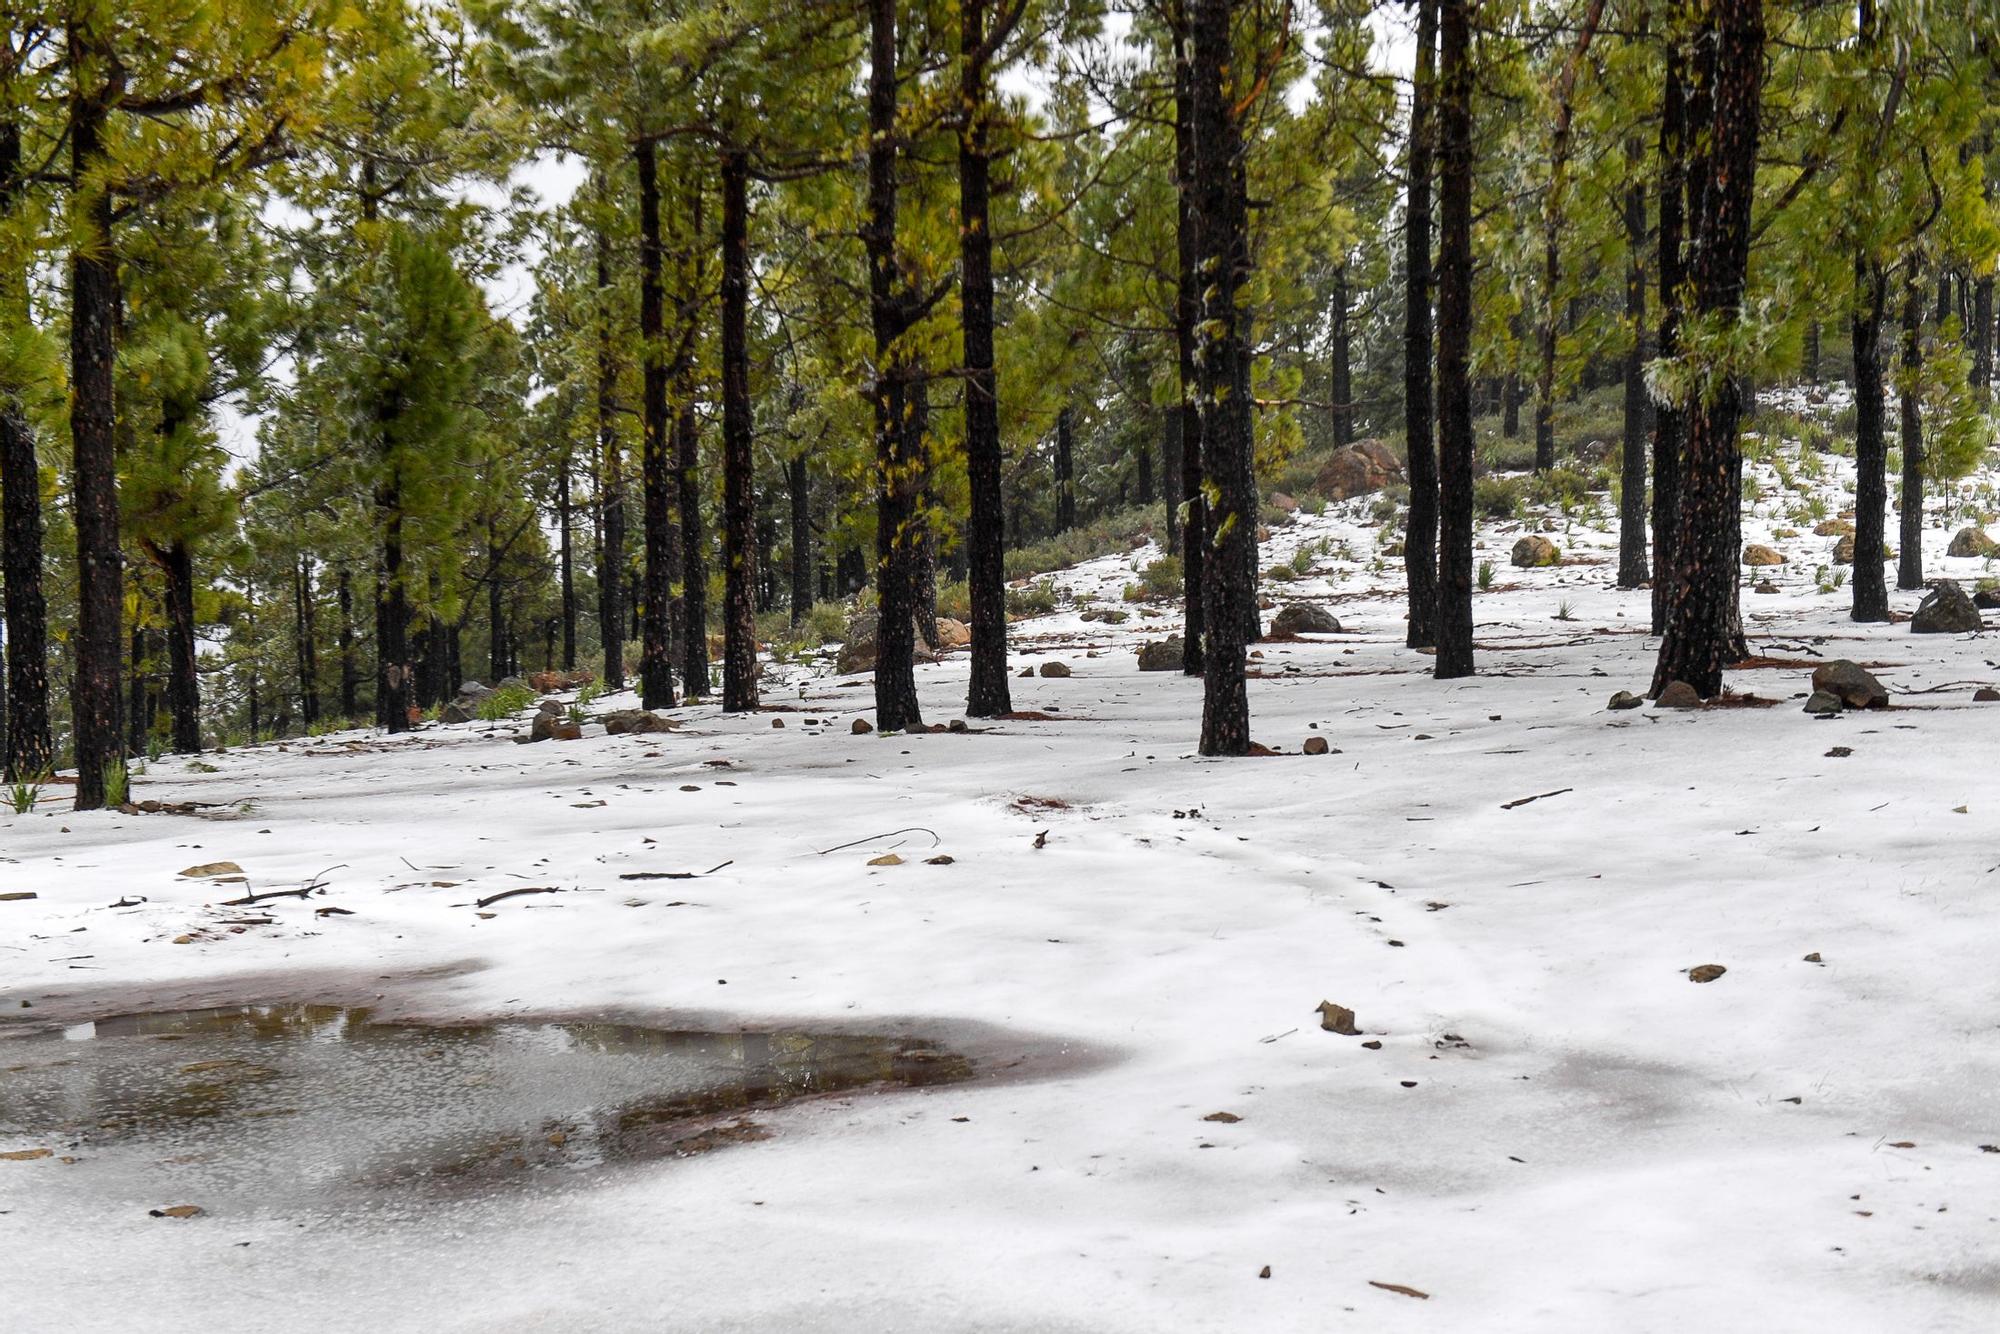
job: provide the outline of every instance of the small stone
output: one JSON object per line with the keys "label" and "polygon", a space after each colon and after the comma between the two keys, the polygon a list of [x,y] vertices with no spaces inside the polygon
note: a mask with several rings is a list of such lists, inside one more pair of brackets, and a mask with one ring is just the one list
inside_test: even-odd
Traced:
{"label": "small stone", "polygon": [[1781,590],[1778,585],[1767,579],[1756,584],[1753,588],[1753,592],[1757,594],[1768,595],[1780,594]]}
{"label": "small stone", "polygon": [[1201,1119],[1206,1122],[1233,1124],[1238,1123],[1243,1119],[1240,1115],[1226,1111],[1219,1111],[1208,1114]]}
{"label": "small stone", "polygon": [[774,730],[786,728],[786,724],[784,719],[780,717],[774,717],[771,721],[771,725]]}
{"label": "small stone", "polygon": [[1840,536],[1836,542],[1831,557],[1832,563],[1842,565],[1853,565],[1855,556],[1855,536],[1849,532]]}
{"label": "small stone", "polygon": [[232,861],[221,861],[189,867],[178,874],[186,878],[208,878],[242,873],[241,866]]}
{"label": "small stone", "polygon": [[174,937],[171,943],[178,945],[183,945],[193,943],[195,938],[191,935],[184,934]]}
{"label": "small stone", "polygon": [[852,734],[859,735],[870,733],[874,731],[873,725],[866,718],[856,718],[851,722],[850,730]]}
{"label": "small stone", "polygon": [[1824,691],[1834,695],[1848,708],[1880,708],[1888,706],[1888,693],[1876,677],[1850,660],[1839,659],[1815,667],[1811,681],[1814,691]]}
{"label": "small stone", "polygon": [[1786,558],[1773,548],[1760,544],[1752,543],[1744,547],[1742,557],[1743,564],[1752,567],[1766,567],[1787,564]]}
{"label": "small stone", "polygon": [[1303,634],[1340,634],[1343,628],[1337,618],[1320,606],[1308,603],[1293,603],[1282,608],[1272,619],[1270,633],[1275,636],[1289,636]]}
{"label": "small stone", "polygon": [[1972,698],[1976,702],[2000,702],[2000,691],[1990,687],[1981,687],[1975,691]]}
{"label": "small stone", "polygon": [[1644,702],[1642,697],[1631,692],[1621,690],[1614,693],[1607,706],[1607,710],[1616,711],[1635,709],[1641,707]]}
{"label": "small stone", "polygon": [[1316,1009],[1321,1017],[1321,1026],[1323,1030],[1349,1036],[1358,1035],[1359,1031],[1355,1025],[1356,1017],[1353,1010],[1323,1000]]}
{"label": "small stone", "polygon": [[1700,697],[1691,685],[1680,681],[1671,681],[1661,692],[1655,702],[1655,708],[1692,709],[1701,707],[1702,702]]}
{"label": "small stone", "polygon": [[1853,752],[1850,747],[1842,746],[1834,746],[1824,753],[1825,758],[1843,758],[1851,756]]}
{"label": "small stone", "polygon": [[1359,1044],[1364,1048],[1370,1050],[1381,1050],[1383,1046],[1381,1041],[1372,1039]]}
{"label": "small stone", "polygon": [[554,730],[554,739],[561,741],[573,741],[582,739],[581,726],[573,722],[563,721],[557,724]]}
{"label": "small stone", "polygon": [[1852,522],[1846,519],[1836,517],[1822,520],[1814,528],[1814,534],[1823,537],[1833,537],[1852,536],[1854,530]]}
{"label": "small stone", "polygon": [[1705,964],[1688,969],[1689,980],[1696,983],[1708,983],[1718,979],[1725,974],[1727,970],[1725,966],[1717,964]]}
{"label": "small stone", "polygon": [[1072,676],[1072,670],[1065,664],[1058,661],[1051,661],[1041,665],[1039,673],[1043,678],[1067,678]]}
{"label": "small stone", "polygon": [[1033,667],[1025,667],[1016,675],[1021,679],[1030,679],[1034,677],[1035,672]]}
{"label": "small stone", "polygon": [[1822,717],[1838,715],[1842,709],[1842,701],[1839,696],[1824,690],[1814,690],[1804,706],[1803,711],[1811,715]]}
{"label": "small stone", "polygon": [[150,1210],[148,1216],[158,1218],[187,1219],[201,1215],[204,1211],[200,1206],[185,1204]]}
{"label": "small stone", "polygon": [[947,725],[948,733],[961,734],[967,733],[971,730],[966,720],[962,718],[953,718]]}
{"label": "small stone", "polygon": [[1330,747],[1326,738],[1322,736],[1307,737],[1302,746],[1302,753],[1309,755],[1323,755],[1329,753]]}
{"label": "small stone", "polygon": [[1272,1274],[1271,1266],[1267,1264],[1262,1267],[1258,1276],[1261,1279],[1269,1279]]}
{"label": "small stone", "polygon": [[1803,961],[1816,964],[1822,964],[1823,960],[1820,952],[1815,951],[1803,956]]}
{"label": "small stone", "polygon": [[893,852],[880,855],[869,860],[867,864],[871,866],[897,866],[903,864],[903,859]]}

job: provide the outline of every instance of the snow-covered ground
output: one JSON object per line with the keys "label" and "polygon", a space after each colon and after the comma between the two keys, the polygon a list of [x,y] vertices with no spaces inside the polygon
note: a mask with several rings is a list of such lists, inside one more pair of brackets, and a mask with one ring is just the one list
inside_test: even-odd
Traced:
{"label": "snow-covered ground", "polygon": [[[1647,593],[1612,588],[1615,530],[1552,520],[1569,564],[1521,572],[1506,562],[1522,523],[1482,525],[1478,677],[1440,685],[1403,641],[1400,573],[1359,501],[1274,531],[1263,564],[1314,549],[1313,575],[1267,592],[1329,604],[1345,634],[1263,645],[1250,700],[1265,759],[1196,759],[1199,682],[1136,669],[1132,648],[1176,623],[1118,597],[1146,550],[1054,576],[1074,604],[1014,628],[1017,669],[1061,660],[1073,676],[1014,680],[1015,708],[1053,715],[945,735],[852,735],[871,698],[866,679],[774,667],[760,715],[679,709],[679,732],[515,747],[512,727],[434,727],[399,741],[358,733],[152,764],[134,797],[220,803],[209,815],[0,814],[0,888],[39,896],[0,904],[0,1008],[8,1018],[72,1020],[119,1001],[305,1000],[385,993],[385,1005],[437,1017],[597,1014],[666,1022],[814,1023],[945,1035],[968,1023],[1074,1053],[1036,1077],[801,1104],[758,1116],[773,1138],[688,1159],[590,1174],[567,1188],[361,1220],[222,1210],[182,1222],[148,1217],[166,1198],[64,1207],[60,1157],[0,1162],[0,1328],[25,1331],[101,1329],[688,1330],[1990,1330],[2000,1325],[1999,706],[1970,698],[2000,676],[1991,642],[1847,621],[1848,590],[1820,591],[1832,542],[1787,515],[1802,499],[1758,464],[1763,497],[1744,534],[1787,553],[1773,594],[1743,597],[1754,648],[1780,664],[1732,672],[1728,684],[1776,706],[1606,712],[1609,694],[1648,683]],[[1820,722],[1799,711],[1812,660],[1874,663],[1894,707]],[[261,890],[325,879],[326,895],[269,906],[278,924],[229,933],[223,889],[176,872],[228,858]],[[963,654],[918,670],[929,717],[960,712]],[[1990,476],[1935,513],[1926,544],[1938,554]],[[1320,1029],[1322,999],[1354,1009],[1360,1037]],[[470,898],[550,883],[567,891],[472,909]],[[1986,563],[1931,555],[1928,572],[1974,580]],[[728,864],[696,882],[619,879]],[[92,1148],[12,1135],[0,1150]],[[1122,624],[1080,619],[1091,606],[1132,612]],[[1838,510],[1841,460],[1819,484]]]}

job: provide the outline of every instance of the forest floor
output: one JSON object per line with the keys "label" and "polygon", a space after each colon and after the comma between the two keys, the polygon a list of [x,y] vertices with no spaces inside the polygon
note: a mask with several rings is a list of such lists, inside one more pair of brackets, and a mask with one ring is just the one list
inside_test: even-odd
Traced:
{"label": "forest floor", "polygon": [[[599,1014],[678,1027],[796,1025],[929,1034],[992,1055],[985,1079],[921,1090],[822,1098],[750,1114],[766,1141],[379,1213],[295,1215],[280,1204],[164,1220],[173,1167],[151,1163],[114,1207],[61,1189],[97,1152],[91,1136],[0,1130],[0,1321],[13,1331],[174,1328],[1075,1330],[1989,1330],[2000,1324],[1999,706],[1971,700],[2000,677],[1993,641],[1848,622],[1848,589],[1820,589],[1832,542],[1786,517],[1798,500],[1767,463],[1744,537],[1784,551],[1774,594],[1743,596],[1757,665],[1728,674],[1741,706],[1607,712],[1614,689],[1645,690],[1654,654],[1643,591],[1616,590],[1610,524],[1554,518],[1564,565],[1515,571],[1506,556],[1526,521],[1481,523],[1479,555],[1497,574],[1476,599],[1479,676],[1441,684],[1402,642],[1401,573],[1359,500],[1273,532],[1266,567],[1311,547],[1310,575],[1266,591],[1334,610],[1344,633],[1262,645],[1250,694],[1255,736],[1279,755],[1217,762],[1194,757],[1200,682],[1136,669],[1133,648],[1175,624],[1119,597],[1151,550],[1056,575],[1067,606],[1013,627],[1017,669],[1060,660],[1073,675],[1014,680],[1015,708],[1043,715],[932,736],[852,735],[869,682],[798,664],[773,668],[759,715],[680,708],[675,733],[514,746],[518,726],[437,726],[400,740],[353,732],[151,764],[134,797],[213,803],[194,814],[0,814],[0,889],[38,897],[0,902],[0,1005],[17,1030],[140,1007],[356,998],[439,1019]],[[1817,721],[1800,710],[1813,662],[1845,657],[1870,665],[1893,693],[1890,709]],[[324,882],[325,894],[257,905],[273,922],[230,931],[229,887],[176,873],[227,858],[257,891]],[[918,669],[928,717],[959,714],[964,654]],[[1931,519],[1933,552],[1992,489],[1988,474]],[[0,1068],[77,1054],[33,1039],[0,1043]],[[1354,1010],[1359,1036],[1321,1030],[1322,999]],[[1931,556],[1926,571],[1973,582],[1988,563]],[[473,908],[473,898],[544,885],[562,890]],[[726,866],[690,882],[623,878]],[[1122,625],[1080,618],[1091,607],[1133,612]],[[1839,503],[1841,459],[1816,484]]]}

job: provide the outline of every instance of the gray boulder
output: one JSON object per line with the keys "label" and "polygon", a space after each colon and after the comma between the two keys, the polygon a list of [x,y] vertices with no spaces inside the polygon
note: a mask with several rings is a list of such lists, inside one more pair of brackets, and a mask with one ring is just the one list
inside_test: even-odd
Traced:
{"label": "gray boulder", "polygon": [[1910,622],[1913,633],[1967,633],[1980,631],[1983,627],[1979,610],[1970,598],[1954,580],[1939,580],[1923,600]]}
{"label": "gray boulder", "polygon": [[1285,606],[1276,613],[1271,623],[1270,634],[1277,636],[1308,634],[1337,634],[1342,632],[1341,623],[1323,607],[1308,603],[1294,603]]}
{"label": "gray boulder", "polygon": [[1138,666],[1141,671],[1180,671],[1184,669],[1185,641],[1179,636],[1173,636],[1166,639],[1149,642],[1141,646],[1138,651]]}
{"label": "gray boulder", "polygon": [[1888,693],[1878,679],[1852,661],[1842,659],[1825,663],[1815,668],[1812,677],[1812,686],[1815,694],[1824,693],[1834,697],[1843,707],[1855,709],[1882,708],[1888,705]]}

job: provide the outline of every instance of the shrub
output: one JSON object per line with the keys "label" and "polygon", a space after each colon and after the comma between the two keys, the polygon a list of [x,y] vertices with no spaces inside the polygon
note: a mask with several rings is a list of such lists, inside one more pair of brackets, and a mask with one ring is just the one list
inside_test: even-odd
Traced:
{"label": "shrub", "polygon": [[1523,487],[1519,478],[1505,477],[1485,477],[1474,480],[1474,507],[1480,515],[1490,518],[1510,518],[1516,515],[1521,504]]}
{"label": "shrub", "polygon": [[477,710],[477,716],[481,721],[495,722],[504,721],[535,702],[536,696],[534,691],[524,686],[512,686],[497,689],[481,701]]}
{"label": "shrub", "polygon": [[1008,589],[1006,595],[1007,614],[1012,618],[1024,618],[1050,614],[1056,610],[1058,603],[1057,593],[1053,585],[1045,581],[1037,581],[1022,587]]}
{"label": "shrub", "polygon": [[1540,504],[1553,504],[1566,511],[1587,501],[1590,490],[1590,478],[1575,468],[1559,466],[1532,475],[1527,484],[1527,493],[1532,500]]}

